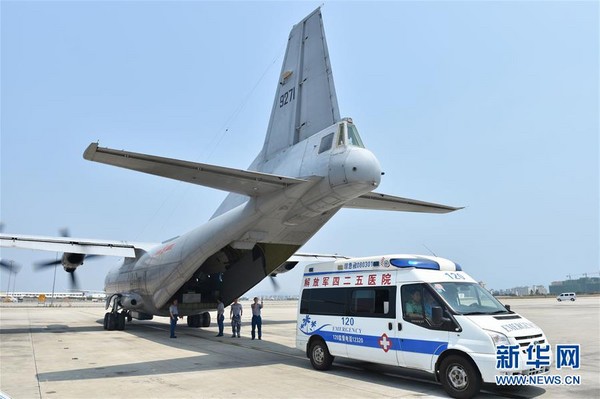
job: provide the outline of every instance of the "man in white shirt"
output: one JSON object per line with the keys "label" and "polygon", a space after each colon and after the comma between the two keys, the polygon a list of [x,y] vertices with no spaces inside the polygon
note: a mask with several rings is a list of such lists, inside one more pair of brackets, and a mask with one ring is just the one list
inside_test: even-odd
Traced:
{"label": "man in white shirt", "polygon": [[262,325],[261,310],[263,306],[262,298],[260,305],[258,302],[258,297],[254,297],[254,302],[251,306],[252,310],[252,328],[251,332],[252,340],[256,339],[255,338],[255,328],[259,329],[258,330],[258,339],[261,340],[262,332],[261,327],[262,329]]}
{"label": "man in white shirt", "polygon": [[224,312],[225,307],[220,297],[217,300],[218,303],[217,308],[217,322],[219,331],[217,335],[215,336],[219,337],[223,336],[224,328],[224,317],[225,319]]}
{"label": "man in white shirt", "polygon": [[238,298],[236,298],[230,308],[230,314],[233,334],[231,338],[235,337],[240,338],[241,322],[242,312],[243,314],[242,305],[238,302]]}
{"label": "man in white shirt", "polygon": [[[170,338],[177,338],[175,335],[175,330],[179,316],[178,307],[178,300],[176,299],[175,298],[169,308],[170,318]],[[183,316],[180,317],[183,318]]]}

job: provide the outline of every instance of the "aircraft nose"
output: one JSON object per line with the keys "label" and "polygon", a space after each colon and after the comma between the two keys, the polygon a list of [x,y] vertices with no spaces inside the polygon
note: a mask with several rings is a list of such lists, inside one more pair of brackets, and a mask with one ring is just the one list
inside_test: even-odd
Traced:
{"label": "aircraft nose", "polygon": [[345,172],[348,183],[360,183],[367,184],[373,187],[377,187],[379,185],[381,178],[381,167],[379,162],[372,152],[363,148],[352,148],[347,157],[345,163]]}

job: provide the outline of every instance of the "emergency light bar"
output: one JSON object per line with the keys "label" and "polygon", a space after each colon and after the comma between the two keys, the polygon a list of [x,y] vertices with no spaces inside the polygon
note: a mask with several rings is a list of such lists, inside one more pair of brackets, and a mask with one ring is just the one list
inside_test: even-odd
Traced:
{"label": "emergency light bar", "polygon": [[440,270],[440,266],[437,262],[427,259],[400,259],[396,258],[390,260],[390,264],[396,267],[401,268],[408,268],[412,267],[422,269]]}

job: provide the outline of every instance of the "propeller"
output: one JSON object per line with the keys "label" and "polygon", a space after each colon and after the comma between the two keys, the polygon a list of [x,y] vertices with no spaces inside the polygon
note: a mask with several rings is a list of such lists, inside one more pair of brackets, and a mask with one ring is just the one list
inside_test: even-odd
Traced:
{"label": "propeller", "polygon": [[[21,267],[19,264],[11,260],[1,259],[0,260],[0,268],[8,271],[11,273],[17,273],[20,271]],[[3,222],[0,222],[0,233],[3,232],[5,226]]]}
{"label": "propeller", "polygon": [[47,261],[36,262],[35,266],[37,270],[41,270],[47,267],[63,264],[63,259],[67,254],[66,259],[67,263],[75,264],[78,266],[82,264],[84,260],[92,259],[95,258],[102,257],[102,255],[98,255],[92,254],[88,255],[82,254],[69,253],[64,255],[60,259]]}
{"label": "propeller", "polygon": [[77,280],[75,274],[75,269],[71,269],[73,270],[67,270],[67,271],[70,276],[70,282],[71,288],[72,290],[76,290],[78,289],[78,285]]}
{"label": "propeller", "polygon": [[57,259],[59,260],[50,261],[36,262],[34,265],[36,269],[37,270],[41,270],[47,267],[52,266],[58,265],[62,263],[62,259]]}
{"label": "propeller", "polygon": [[8,260],[0,259],[0,268],[4,269],[10,272],[11,273],[17,273],[20,271],[21,267],[19,264],[11,260]]}
{"label": "propeller", "polygon": [[281,288],[276,280],[276,276],[270,275],[269,278],[274,291],[277,291]]}
{"label": "propeller", "polygon": [[[75,253],[63,253],[60,259],[46,261],[36,262],[34,267],[38,270],[42,270],[49,267],[53,267],[59,265],[63,265],[64,270],[70,275],[70,281],[71,289],[77,289],[78,287],[75,272],[76,268],[84,263],[84,260],[100,257],[103,255],[90,254],[90,255]],[[63,237],[70,237],[69,229],[65,228],[59,229],[59,234]]]}

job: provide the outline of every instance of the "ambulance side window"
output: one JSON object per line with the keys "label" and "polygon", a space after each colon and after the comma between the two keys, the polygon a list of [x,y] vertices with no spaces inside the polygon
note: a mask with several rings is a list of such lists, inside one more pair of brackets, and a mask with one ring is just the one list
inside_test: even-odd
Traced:
{"label": "ambulance side window", "polygon": [[326,288],[324,289],[305,289],[302,293],[300,309],[300,314],[334,315],[343,316],[347,315],[346,304],[349,291],[345,288],[331,289]]}
{"label": "ambulance side window", "polygon": [[350,287],[328,288],[312,288],[304,289],[300,301],[300,314],[306,314],[338,316],[351,316],[377,318],[396,318],[396,286],[392,287]]}
{"label": "ambulance side window", "polygon": [[410,284],[402,286],[401,292],[403,319],[406,321],[424,328],[436,330],[454,330],[454,322],[451,321],[445,322],[440,325],[434,325],[433,320],[432,311],[433,307],[438,307],[442,308],[444,317],[448,315],[446,308],[442,304],[425,284]]}
{"label": "ambulance side window", "polygon": [[377,288],[356,288],[352,289],[350,305],[350,314],[360,317],[389,318],[395,318],[396,314],[395,307],[396,287],[379,287]]}
{"label": "ambulance side window", "polygon": [[409,321],[415,324],[424,324],[423,297],[423,284],[410,284],[402,286],[401,292],[403,316],[404,320]]}

